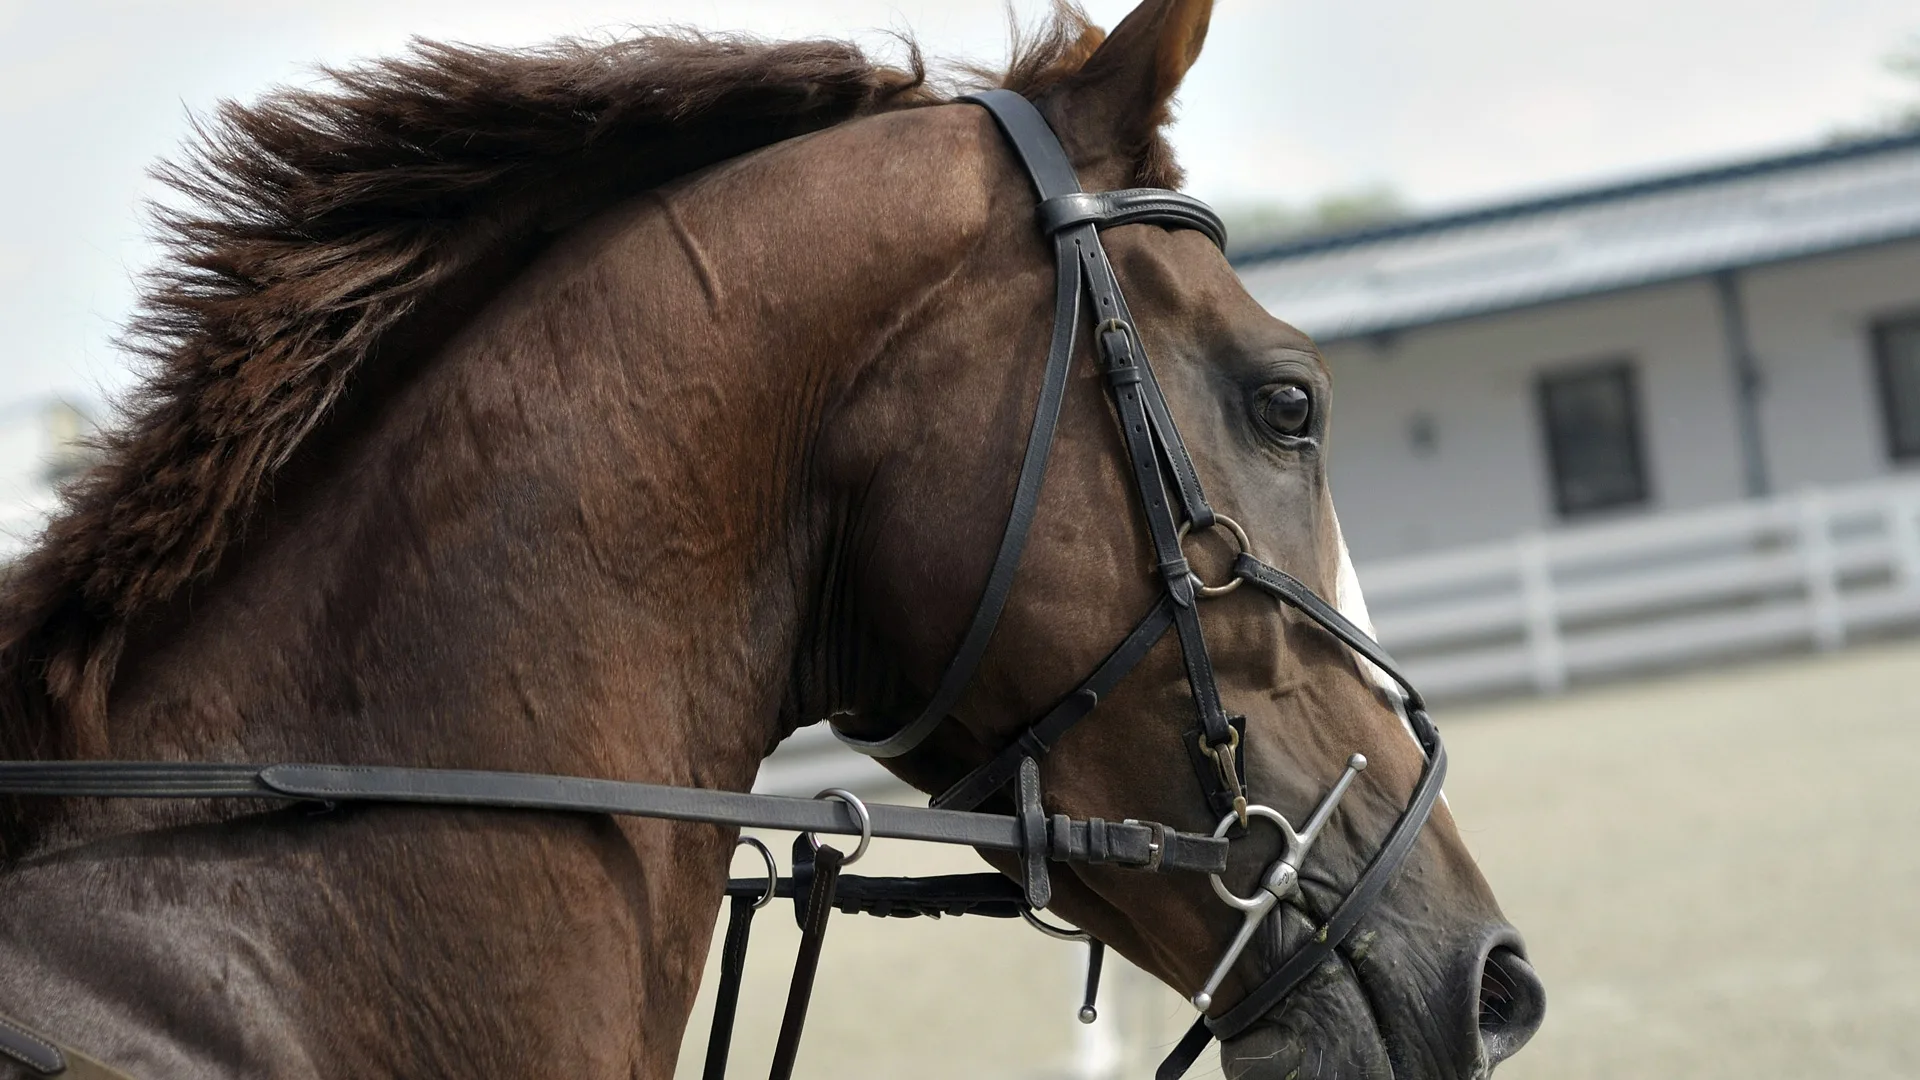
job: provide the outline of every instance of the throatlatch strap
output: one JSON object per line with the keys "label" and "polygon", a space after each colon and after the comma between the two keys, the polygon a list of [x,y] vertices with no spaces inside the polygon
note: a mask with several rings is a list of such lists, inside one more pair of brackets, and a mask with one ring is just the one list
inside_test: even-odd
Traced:
{"label": "throatlatch strap", "polygon": [[[888,758],[903,755],[921,744],[950,714],[976,673],[1010,594],[1039,501],[1075,349],[1081,294],[1079,261],[1070,255],[1065,237],[1055,238],[1056,292],[1052,333],[1039,395],[1006,526],[984,591],[960,644],[932,696],[917,717],[893,734],[877,740],[858,739],[833,728],[834,734],[848,747],[871,757]],[[987,106],[1018,149],[1042,198],[1080,190],[1071,168],[1045,124],[1025,99],[1008,91],[995,91],[970,100]],[[1016,135],[1015,130],[1035,123],[1054,149],[1053,156],[1028,146],[1032,134]],[[1010,94],[1026,110],[1023,114],[1002,95]]]}
{"label": "throatlatch strap", "polygon": [[[797,1057],[828,920],[832,913],[837,881],[845,856],[837,849],[823,845],[813,852],[813,876],[801,924],[802,938],[792,977],[787,1004],[770,1071],[770,1080],[789,1080]],[[807,837],[801,837],[796,843],[807,843]]]}
{"label": "throatlatch strap", "polygon": [[[870,741],[835,732],[845,744],[872,757],[895,757],[913,750],[945,720],[971,682],[1004,609],[1028,536],[1046,471],[1080,319],[1080,255],[1104,261],[1099,239],[1100,227],[1138,223],[1199,230],[1221,248],[1227,236],[1219,216],[1203,203],[1181,193],[1154,189],[1134,189],[1096,194],[1085,193],[1057,137],[1032,103],[1015,91],[1000,89],[960,98],[987,109],[1020,159],[1036,191],[1041,228],[1055,244],[1056,294],[1053,334],[1031,431],[1002,541],[975,613],[930,700],[916,717],[890,736]],[[1198,529],[1212,526],[1214,516],[1201,491],[1198,478],[1142,353],[1144,384],[1140,391],[1151,430],[1148,446],[1157,445],[1187,517]],[[1097,325],[1111,318],[1130,319],[1116,285],[1089,283],[1089,295],[1112,310],[1094,312]],[[1222,743],[1228,738],[1217,706],[1209,709],[1204,702],[1210,691],[1195,688],[1202,700],[1203,729]],[[1198,638],[1197,628],[1183,628],[1182,639],[1189,649]],[[1162,561],[1169,557],[1161,537],[1155,536]]]}
{"label": "throatlatch strap", "polygon": [[704,1080],[724,1080],[732,1033],[735,1022],[756,897],[752,895],[734,895],[731,900],[729,920],[721,958],[721,980],[717,990],[715,1006],[703,1073]]}

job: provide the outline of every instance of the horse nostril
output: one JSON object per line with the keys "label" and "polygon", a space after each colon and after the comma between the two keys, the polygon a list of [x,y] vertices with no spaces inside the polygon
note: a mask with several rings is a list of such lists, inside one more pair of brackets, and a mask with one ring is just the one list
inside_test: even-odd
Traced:
{"label": "horse nostril", "polygon": [[1513,949],[1501,944],[1491,950],[1483,963],[1478,994],[1478,1030],[1490,1064],[1496,1064],[1517,1052],[1537,1031],[1544,1017],[1545,991],[1530,964]]}

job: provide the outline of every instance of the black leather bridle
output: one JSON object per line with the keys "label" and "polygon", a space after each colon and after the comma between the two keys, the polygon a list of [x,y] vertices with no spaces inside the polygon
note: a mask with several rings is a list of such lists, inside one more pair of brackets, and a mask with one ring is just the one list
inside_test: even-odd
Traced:
{"label": "black leather bridle", "polygon": [[[1445,748],[1416,691],[1376,642],[1301,582],[1255,557],[1240,526],[1212,509],[1172,419],[1100,239],[1102,228],[1138,223],[1197,230],[1222,247],[1226,233],[1218,216],[1191,196],[1151,188],[1087,194],[1038,109],[1017,93],[999,89],[961,99],[988,110],[1015,150],[1039,195],[1039,226],[1054,245],[1057,274],[1055,319],[1042,385],[1009,516],[981,601],[932,698],[916,717],[888,737],[867,742],[836,731],[844,743],[875,757],[895,757],[915,749],[949,716],[977,671],[1009,595],[1036,510],[1083,314],[1089,311],[1103,372],[1119,418],[1163,593],[1131,633],[1077,688],[997,754],[923,808],[864,804],[843,791],[824,801],[552,775],[376,766],[72,761],[0,762],[0,796],[273,800],[310,804],[395,803],[625,815],[849,835],[950,843],[1015,853],[1022,864],[1019,888],[988,874],[924,880],[839,878],[842,855],[801,838],[793,879],[729,883],[735,906],[724,953],[722,1001],[735,1000],[751,910],[778,895],[792,896],[804,928],[803,957],[816,956],[829,907],[875,913],[1029,915],[1051,902],[1048,861],[1205,873],[1218,877],[1227,867],[1228,834],[1257,816],[1284,821],[1274,810],[1248,803],[1241,746],[1245,720],[1225,712],[1202,632],[1198,602],[1245,583],[1292,607],[1391,677],[1403,691],[1406,720],[1427,760],[1411,798],[1375,855],[1314,935],[1240,1002],[1215,1017],[1203,1014],[1157,1071],[1158,1080],[1180,1077],[1214,1038],[1233,1039],[1273,1010],[1335,951],[1380,896],[1411,849],[1437,800],[1446,769]],[[1152,822],[1075,819],[1042,811],[1038,761],[1139,663],[1171,627],[1177,635],[1198,718],[1186,742],[1208,806],[1223,819],[1212,835],[1185,833]],[[0,1055],[44,1076],[59,1076],[85,1055],[0,1017]],[[1181,546],[1186,532],[1228,529],[1240,547],[1228,583],[1210,588],[1195,576]],[[776,1076],[791,1068],[811,980],[810,960],[804,987],[798,974],[776,1057]],[[1263,914],[1292,888],[1299,855],[1285,854],[1266,876]],[[708,1076],[724,1071],[731,1006],[716,1015]],[[1302,833],[1315,834],[1364,760],[1357,757]],[[975,807],[1012,783],[1016,815],[980,813]],[[1217,970],[1224,971],[1245,944],[1245,929]]]}
{"label": "black leather bridle", "polygon": [[[1446,770],[1445,749],[1417,691],[1375,641],[1300,581],[1253,556],[1241,527],[1209,506],[1194,465],[1177,431],[1100,238],[1100,229],[1137,223],[1196,230],[1224,248],[1225,226],[1209,207],[1186,194],[1153,188],[1086,194],[1057,138],[1037,108],[1016,91],[994,90],[961,99],[986,108],[1010,143],[1038,194],[1038,225],[1053,244],[1057,273],[1053,331],[1041,389],[1009,519],[981,601],[933,697],[917,716],[888,738],[866,742],[836,731],[845,744],[874,757],[893,757],[910,752],[947,719],[976,672],[1006,602],[1034,518],[1083,313],[1089,313],[1104,377],[1118,418],[1164,594],[1139,624],[1080,686],[987,762],[931,801],[936,808],[970,809],[1017,779],[1016,801],[1026,814],[1038,813],[1037,762],[1141,661],[1171,626],[1177,635],[1198,721],[1187,739],[1203,794],[1216,814],[1232,814],[1244,828],[1248,809],[1241,742],[1245,719],[1225,713],[1199,619],[1199,600],[1245,582],[1296,609],[1395,680],[1404,694],[1405,717],[1427,760],[1409,803],[1354,885],[1309,941],[1236,1005],[1217,1016],[1202,1016],[1159,1069],[1160,1080],[1180,1076],[1213,1038],[1233,1039],[1274,1009],[1337,948],[1382,893],[1415,842],[1439,794]],[[1210,589],[1195,576],[1181,546],[1187,531],[1229,528],[1240,548],[1228,584]],[[1034,869],[1028,867],[1028,898],[1041,908],[1050,896],[1033,894]]]}

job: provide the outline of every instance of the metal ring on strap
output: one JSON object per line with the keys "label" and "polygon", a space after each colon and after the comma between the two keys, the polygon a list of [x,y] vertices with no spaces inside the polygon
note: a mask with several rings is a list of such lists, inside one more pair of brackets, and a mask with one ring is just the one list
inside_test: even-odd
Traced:
{"label": "metal ring on strap", "polygon": [[767,873],[765,892],[752,905],[755,910],[764,908],[774,900],[777,888],[778,872],[774,857],[766,845],[755,837],[741,836],[736,839],[735,847],[747,846],[758,852],[764,862]]}
{"label": "metal ring on strap", "polygon": [[[1258,891],[1252,899],[1235,896],[1225,885],[1219,874],[1208,874],[1209,881],[1216,895],[1225,903],[1242,912],[1257,910],[1270,901],[1263,899],[1263,893]],[[1294,843],[1296,835],[1289,822],[1277,811],[1265,805],[1253,804],[1246,808],[1247,816],[1263,818],[1279,826],[1288,848]],[[1220,820],[1212,835],[1216,837],[1222,836],[1240,820],[1237,814],[1229,813]],[[1282,858],[1288,853],[1283,847]]]}
{"label": "metal ring on strap", "polygon": [[[847,790],[838,788],[824,789],[815,795],[816,799],[835,799],[848,805],[856,818],[860,828],[860,840],[854,851],[843,859],[842,866],[852,865],[866,853],[872,839],[873,831],[871,816],[864,802]],[[815,846],[819,847],[819,840],[810,833],[809,837]]]}
{"label": "metal ring on strap", "polygon": [[[1239,546],[1236,554],[1251,554],[1251,544],[1248,535],[1239,523],[1230,517],[1216,512],[1212,528],[1225,528]],[[1190,575],[1196,584],[1196,593],[1203,598],[1216,598],[1232,592],[1243,583],[1244,578],[1232,575],[1226,584],[1215,586],[1206,584],[1196,575]],[[1178,536],[1182,543],[1184,555],[1184,541],[1193,526],[1189,520],[1180,526]]]}
{"label": "metal ring on strap", "polygon": [[1043,934],[1056,939],[1079,942],[1089,942],[1093,940],[1091,935],[1083,930],[1076,930],[1054,925],[1040,918],[1032,908],[1022,905],[1020,914],[1024,921]]}

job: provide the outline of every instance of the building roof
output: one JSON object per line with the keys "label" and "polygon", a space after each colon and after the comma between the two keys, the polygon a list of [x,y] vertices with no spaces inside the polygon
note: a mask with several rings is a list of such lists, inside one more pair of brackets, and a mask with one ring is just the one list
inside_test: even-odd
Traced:
{"label": "building roof", "polygon": [[1719,271],[1920,236],[1920,131],[1417,219],[1239,252],[1233,261],[1253,296],[1275,314],[1324,341],[1398,330]]}

